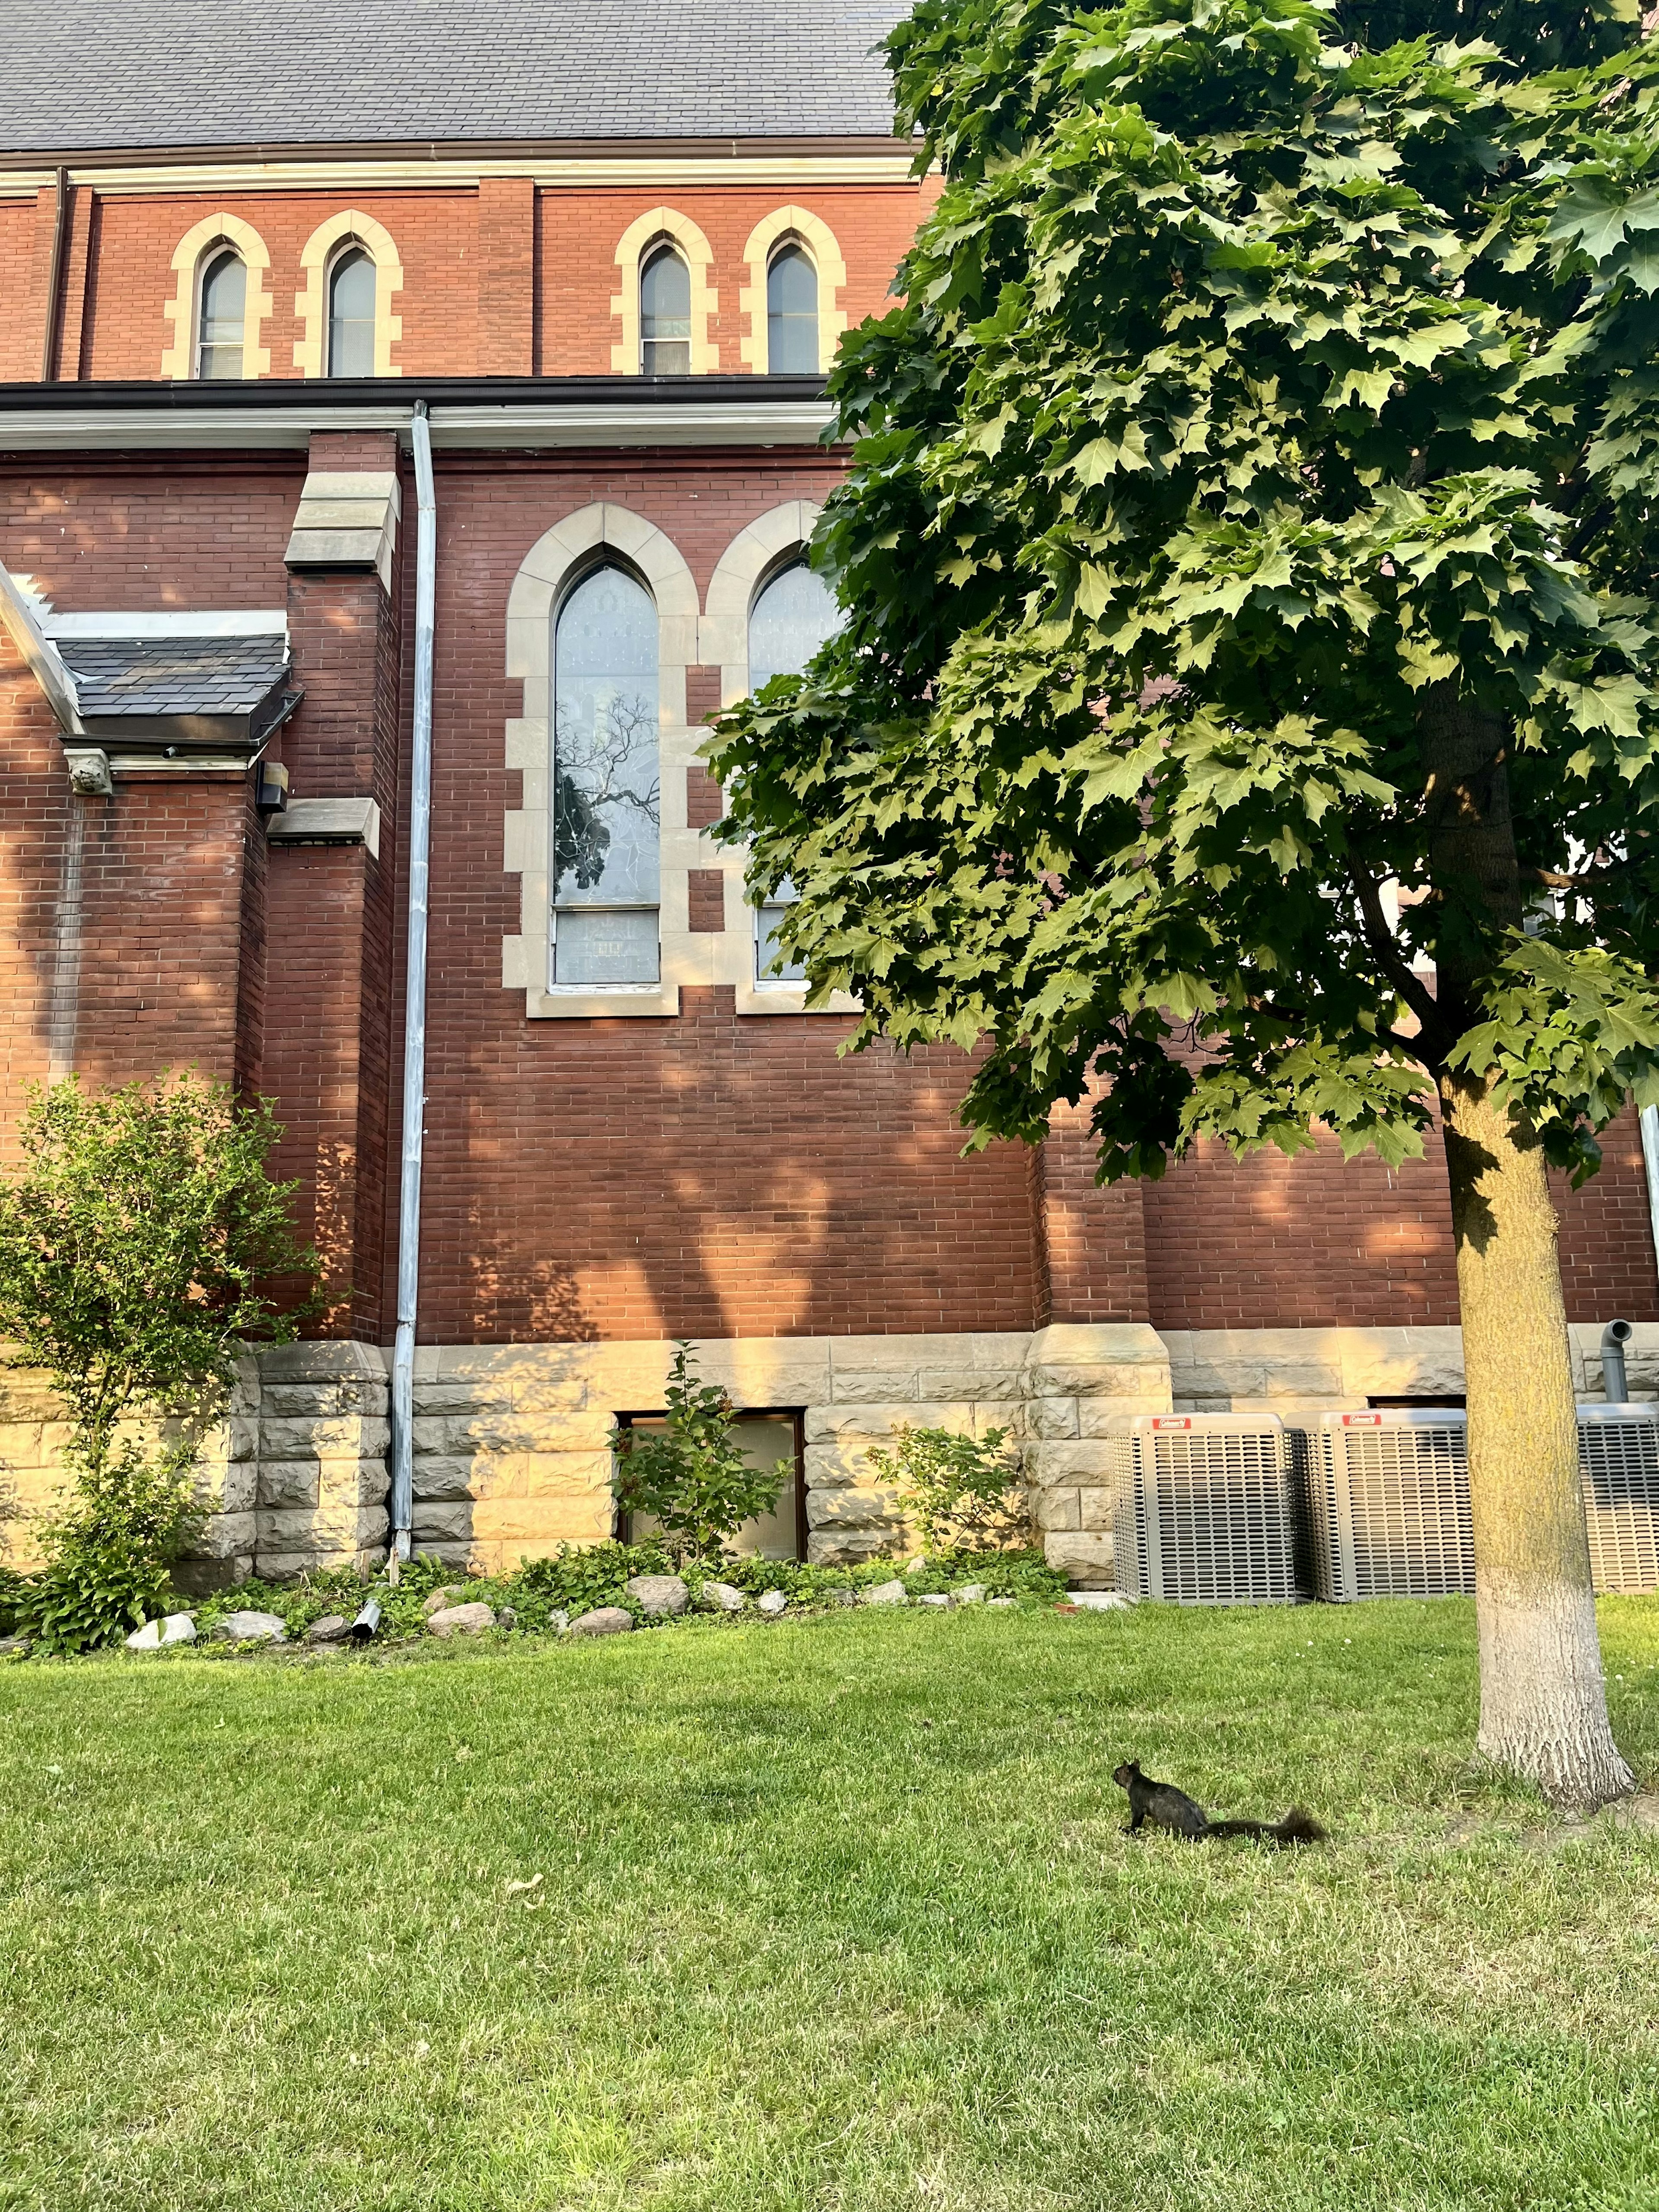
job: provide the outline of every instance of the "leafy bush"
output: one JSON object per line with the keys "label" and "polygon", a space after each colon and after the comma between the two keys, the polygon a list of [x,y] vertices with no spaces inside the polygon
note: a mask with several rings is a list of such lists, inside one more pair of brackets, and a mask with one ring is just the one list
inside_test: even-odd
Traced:
{"label": "leafy bush", "polygon": [[632,1576],[670,1572],[672,1561],[661,1544],[649,1542],[635,1545],[607,1542],[584,1548],[566,1544],[555,1555],[523,1562],[516,1573],[497,1585],[518,1613],[520,1626],[530,1631],[545,1631],[555,1611],[562,1610],[574,1619],[588,1611],[607,1606],[623,1606],[636,1612],[623,1587]]}
{"label": "leafy bush", "polygon": [[37,1575],[22,1579],[10,1607],[17,1627],[50,1652],[73,1652],[111,1644],[166,1607],[171,1565],[199,1528],[203,1517],[193,1477],[193,1455],[187,1445],[176,1445],[151,1456],[129,1440],[94,1458],[82,1457],[78,1440],[65,1454],[76,1474],[68,1510],[43,1524],[40,1536],[47,1563]]}
{"label": "leafy bush", "polygon": [[929,1553],[964,1547],[980,1551],[1027,1547],[1032,1531],[1029,1503],[1018,1451],[1006,1447],[1006,1431],[991,1428],[981,1440],[940,1428],[906,1425],[900,1426],[892,1451],[872,1446],[866,1460],[919,1531]]}
{"label": "leafy bush", "polygon": [[902,1577],[908,1589],[916,1595],[946,1593],[974,1583],[983,1586],[988,1596],[1012,1596],[1034,1603],[1052,1604],[1067,1595],[1066,1577],[1048,1565],[1041,1550],[1036,1547],[985,1551],[957,1547],[925,1556],[920,1565],[908,1569]]}
{"label": "leafy bush", "polygon": [[[68,1505],[40,1531],[46,1565],[16,1605],[49,1649],[69,1650],[112,1641],[164,1603],[169,1571],[199,1519],[191,1479],[200,1426],[220,1411],[246,1340],[286,1340],[295,1334],[295,1316],[279,1316],[264,1285],[276,1274],[315,1273],[315,1255],[295,1245],[287,1216],[292,1188],[270,1182],[264,1165],[281,1133],[266,1101],[240,1102],[227,1087],[182,1076],[93,1095],[74,1078],[33,1093],[20,1130],[22,1170],[0,1193],[0,1333],[15,1340],[14,1364],[46,1369],[68,1413],[72,1439],[64,1456],[73,1479]],[[121,1422],[184,1416],[191,1425],[149,1452],[116,1434]]]}
{"label": "leafy bush", "polygon": [[689,1343],[678,1343],[665,1393],[666,1417],[663,1429],[625,1431],[617,1440],[617,1469],[612,1489],[623,1510],[647,1516],[658,1523],[664,1548],[678,1560],[713,1555],[746,1522],[773,1509],[782,1485],[777,1469],[758,1469],[749,1462],[733,1432],[733,1408],[722,1389],[696,1382]]}

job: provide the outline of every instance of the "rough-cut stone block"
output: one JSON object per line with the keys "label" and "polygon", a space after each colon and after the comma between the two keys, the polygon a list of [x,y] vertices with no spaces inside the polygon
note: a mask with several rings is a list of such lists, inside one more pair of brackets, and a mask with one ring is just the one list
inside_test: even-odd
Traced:
{"label": "rough-cut stone block", "polygon": [[385,1417],[390,1392],[385,1384],[362,1377],[326,1383],[270,1383],[264,1389],[260,1410],[263,1418],[317,1419],[344,1415]]}
{"label": "rough-cut stone block", "polygon": [[470,1502],[425,1502],[414,1504],[411,1517],[412,1534],[424,1547],[433,1543],[463,1543],[471,1539],[473,1507]]}
{"label": "rough-cut stone block", "polygon": [[1083,1487],[1078,1492],[1079,1516],[1078,1525],[1081,1529],[1093,1532],[1109,1531],[1114,1528],[1118,1494],[1116,1487],[1097,1488]]}
{"label": "rough-cut stone block", "polygon": [[1115,1586],[1115,1547],[1109,1534],[1051,1532],[1044,1537],[1044,1553],[1048,1565],[1082,1589],[1110,1589]]}
{"label": "rough-cut stone block", "polygon": [[414,1498],[418,1501],[436,1500],[465,1500],[471,1496],[471,1464],[469,1460],[417,1454],[413,1459],[411,1475]]}
{"label": "rough-cut stone block", "polygon": [[1099,1366],[1049,1365],[1028,1370],[1032,1398],[1070,1396],[1133,1398],[1138,1407],[1152,1411],[1169,1411],[1170,1397],[1167,1380],[1145,1364],[1103,1364]]}
{"label": "rough-cut stone block", "polygon": [[383,1503],[387,1496],[390,1479],[387,1463],[381,1458],[361,1459],[352,1458],[319,1460],[319,1502],[325,1510],[351,1504],[363,1505]]}
{"label": "rough-cut stone block", "polygon": [[1034,1500],[1034,1516],[1040,1530],[1075,1530],[1080,1526],[1079,1492],[1075,1489],[1044,1489],[1036,1493]]}
{"label": "rough-cut stone block", "polygon": [[326,1504],[313,1510],[261,1510],[257,1516],[259,1548],[287,1552],[313,1548],[319,1551],[351,1549],[377,1541],[386,1533],[388,1517],[383,1507],[351,1505],[337,1507]]}
{"label": "rough-cut stone block", "polygon": [[1026,1407],[1024,1427],[1027,1436],[1033,1438],[1072,1439],[1079,1435],[1079,1402],[1075,1398],[1033,1399]]}
{"label": "rough-cut stone block", "polygon": [[884,1492],[848,1490],[831,1490],[809,1492],[807,1503],[809,1526],[812,1528],[896,1528],[900,1521]]}
{"label": "rough-cut stone block", "polygon": [[879,1403],[915,1400],[919,1395],[917,1370],[868,1370],[836,1368],[831,1377],[831,1401],[837,1404]]}
{"label": "rough-cut stone block", "polygon": [[471,1532],[475,1540],[506,1542],[524,1540],[594,1540],[611,1535],[615,1511],[609,1495],[599,1498],[590,1494],[583,1497],[511,1498],[477,1501],[471,1507]]}
{"label": "rough-cut stone block", "polygon": [[317,1460],[270,1460],[260,1462],[257,1479],[257,1502],[260,1506],[276,1509],[314,1508],[319,1500],[321,1471]]}
{"label": "rough-cut stone block", "polygon": [[804,1455],[805,1474],[809,1491],[854,1488],[868,1481],[871,1473],[865,1456],[871,1439],[843,1439],[836,1443],[807,1444]]}
{"label": "rough-cut stone block", "polygon": [[863,1449],[873,1441],[890,1449],[893,1434],[902,1426],[943,1428],[963,1434],[974,1434],[975,1407],[967,1400],[920,1400],[892,1401],[865,1401],[809,1408],[805,1426],[808,1442],[853,1438]]}
{"label": "rough-cut stone block", "polygon": [[813,1529],[808,1539],[808,1559],[811,1564],[830,1565],[858,1565],[890,1555],[895,1540],[891,1532],[864,1531],[840,1528]]}
{"label": "rough-cut stone block", "polygon": [[1119,1458],[1116,1446],[1109,1440],[1054,1440],[1033,1443],[1025,1448],[1027,1476],[1040,1487],[1077,1486],[1085,1481],[1115,1483],[1119,1476]]}
{"label": "rough-cut stone block", "polygon": [[325,1382],[353,1378],[385,1382],[390,1370],[390,1354],[379,1347],[356,1340],[307,1340],[268,1349],[258,1355],[262,1382],[266,1384],[307,1382]]}
{"label": "rough-cut stone block", "polygon": [[196,1559],[225,1560],[252,1551],[256,1545],[258,1516],[253,1511],[211,1514],[202,1527],[191,1548],[191,1556]]}
{"label": "rough-cut stone block", "polygon": [[1017,1369],[988,1369],[979,1370],[957,1366],[923,1367],[918,1372],[919,1395],[924,1400],[983,1403],[990,1401],[1016,1401],[1025,1395],[1023,1374]]}
{"label": "rough-cut stone block", "polygon": [[353,1415],[336,1415],[312,1419],[265,1419],[261,1425],[261,1457],[291,1459],[354,1456],[368,1457],[385,1455],[391,1437],[387,1420]]}
{"label": "rough-cut stone block", "polygon": [[471,1463],[471,1495],[477,1499],[512,1497],[528,1498],[589,1498],[602,1492],[609,1500],[614,1463],[611,1452],[603,1450],[540,1453],[526,1451],[476,1456]]}

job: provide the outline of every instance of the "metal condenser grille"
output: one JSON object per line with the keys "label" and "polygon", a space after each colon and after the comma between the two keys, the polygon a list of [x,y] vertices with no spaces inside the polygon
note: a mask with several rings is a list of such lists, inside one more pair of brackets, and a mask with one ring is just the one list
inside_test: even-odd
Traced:
{"label": "metal condenser grille", "polygon": [[1659,1419],[1652,1407],[1580,1406],[1578,1433],[1593,1580],[1597,1590],[1634,1594],[1659,1590]]}
{"label": "metal condenser grille", "polygon": [[1138,1416],[1122,1448],[1117,1536],[1121,1576],[1144,1597],[1187,1604],[1285,1603],[1296,1601],[1296,1505],[1289,1438],[1274,1416]]}
{"label": "metal condenser grille", "polygon": [[1392,1409],[1323,1415],[1312,1471],[1316,1566],[1319,1595],[1333,1601],[1344,1601],[1383,1595],[1432,1596],[1473,1592],[1474,1569],[1464,1414],[1456,1411]]}

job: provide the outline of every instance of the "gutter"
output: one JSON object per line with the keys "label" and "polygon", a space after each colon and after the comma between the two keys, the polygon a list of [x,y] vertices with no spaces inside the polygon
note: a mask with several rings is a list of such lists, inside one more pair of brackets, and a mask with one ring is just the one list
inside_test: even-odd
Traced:
{"label": "gutter", "polygon": [[435,610],[435,503],[427,403],[417,400],[410,426],[416,486],[416,544],[405,1023],[398,1233],[397,1313],[391,1395],[392,1464],[390,1500],[390,1558],[393,1563],[410,1558],[412,1526],[412,1373],[418,1308],[420,1214],[423,1144],[426,1002],[428,948],[432,706]]}
{"label": "gutter", "polygon": [[241,380],[0,385],[0,452],[306,448],[314,430],[391,429],[410,447],[411,405],[426,404],[434,448],[568,448],[818,446],[832,418],[822,377],[743,375],[653,379],[617,375],[577,377]]}

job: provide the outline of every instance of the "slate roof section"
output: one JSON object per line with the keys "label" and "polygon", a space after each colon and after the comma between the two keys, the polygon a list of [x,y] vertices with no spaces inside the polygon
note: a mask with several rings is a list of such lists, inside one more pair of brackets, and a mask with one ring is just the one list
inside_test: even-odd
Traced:
{"label": "slate roof section", "polygon": [[64,640],[59,651],[75,681],[82,718],[252,715],[289,672],[287,641],[275,635],[246,637],[88,640]]}
{"label": "slate roof section", "polygon": [[892,112],[888,73],[872,48],[907,9],[896,0],[0,0],[0,42],[7,80],[0,106],[0,152],[503,141],[891,136]]}

